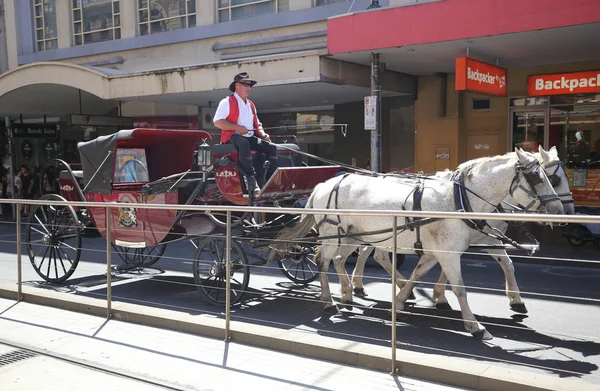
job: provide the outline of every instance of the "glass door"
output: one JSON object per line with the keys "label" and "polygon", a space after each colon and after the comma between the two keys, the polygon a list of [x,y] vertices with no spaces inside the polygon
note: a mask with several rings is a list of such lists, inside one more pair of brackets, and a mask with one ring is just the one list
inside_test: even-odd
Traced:
{"label": "glass door", "polygon": [[538,110],[513,111],[511,115],[511,127],[512,131],[511,135],[512,145],[511,151],[515,148],[521,148],[526,151],[533,152],[537,152],[539,145],[545,146],[546,142],[545,137],[546,132],[545,131],[547,123],[546,116],[546,109],[536,109]]}

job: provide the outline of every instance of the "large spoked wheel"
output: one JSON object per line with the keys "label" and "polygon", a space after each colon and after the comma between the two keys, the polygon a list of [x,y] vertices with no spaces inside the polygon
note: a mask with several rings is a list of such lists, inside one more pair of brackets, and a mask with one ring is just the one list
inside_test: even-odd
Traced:
{"label": "large spoked wheel", "polygon": [[[26,238],[26,247],[32,265],[37,273],[46,281],[56,283],[64,282],[73,274],[78,264],[81,253],[81,238],[82,230],[72,206],[56,205],[35,205],[30,212],[27,223]],[[66,201],[63,197],[53,194],[47,194],[41,197],[41,201]]]}
{"label": "large spoked wheel", "polygon": [[[199,291],[207,301],[214,305],[223,306],[226,304],[226,279],[227,275],[226,270],[226,238],[221,235],[218,236],[208,237],[201,242],[198,248],[193,266],[193,273],[195,282]],[[231,262],[230,285],[230,295],[231,305],[235,304],[241,299],[249,284],[249,267],[247,257],[244,251],[240,245],[236,240],[231,239],[231,249],[230,258]]]}
{"label": "large spoked wheel", "polygon": [[140,267],[150,267],[160,260],[166,249],[167,244],[159,244],[153,247],[137,248],[130,248],[119,246],[114,246],[117,252],[124,263],[128,265],[134,265]]}
{"label": "large spoked wheel", "polygon": [[311,246],[294,245],[289,254],[284,258],[278,260],[278,265],[284,275],[292,281],[300,285],[306,285],[316,280],[318,276],[318,266],[315,257],[315,248]]}

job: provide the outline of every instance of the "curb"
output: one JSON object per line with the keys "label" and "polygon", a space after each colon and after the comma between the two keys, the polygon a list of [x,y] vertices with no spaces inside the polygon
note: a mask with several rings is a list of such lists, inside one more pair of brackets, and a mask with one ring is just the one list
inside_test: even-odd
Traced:
{"label": "curb", "polygon": [[[565,391],[576,390],[580,391],[597,390],[597,385],[577,379],[562,379],[557,376],[529,372],[457,358],[450,358],[446,356],[409,351],[398,348],[396,361],[399,374],[426,381],[481,391]],[[278,329],[231,320],[231,340],[243,344],[367,369],[391,372],[391,348],[344,340],[306,332]],[[211,318],[127,303],[112,302],[112,319],[142,325],[167,329],[225,340],[225,319]],[[25,286],[22,286],[22,301],[101,317],[107,317],[106,300],[77,296]],[[17,284],[0,283],[0,297],[17,300]]]}

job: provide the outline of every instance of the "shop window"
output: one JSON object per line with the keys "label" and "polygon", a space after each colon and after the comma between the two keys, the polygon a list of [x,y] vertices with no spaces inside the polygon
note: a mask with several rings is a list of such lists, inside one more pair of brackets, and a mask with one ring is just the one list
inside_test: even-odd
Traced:
{"label": "shop window", "polygon": [[139,35],[146,35],[189,28],[196,26],[196,0],[138,0]]}
{"label": "shop window", "polygon": [[117,0],[72,0],[72,7],[73,33],[73,42],[75,46],[119,39],[121,38],[120,14],[120,2]]}
{"label": "shop window", "polygon": [[489,110],[491,109],[491,99],[472,98],[472,110],[476,111]]}
{"label": "shop window", "polygon": [[218,23],[244,19],[269,14],[284,12],[289,10],[289,0],[217,0]]}
{"label": "shop window", "polygon": [[48,50],[53,50],[58,48],[57,28],[56,9],[56,0],[33,0],[35,33],[36,49],[38,52]]}

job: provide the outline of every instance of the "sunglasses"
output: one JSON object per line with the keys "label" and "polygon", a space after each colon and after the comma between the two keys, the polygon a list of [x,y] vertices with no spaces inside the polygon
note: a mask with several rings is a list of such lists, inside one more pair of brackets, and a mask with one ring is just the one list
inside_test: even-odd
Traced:
{"label": "sunglasses", "polygon": [[240,84],[244,86],[249,87],[250,87],[251,89],[252,85],[251,83],[246,83],[240,82],[237,84]]}

